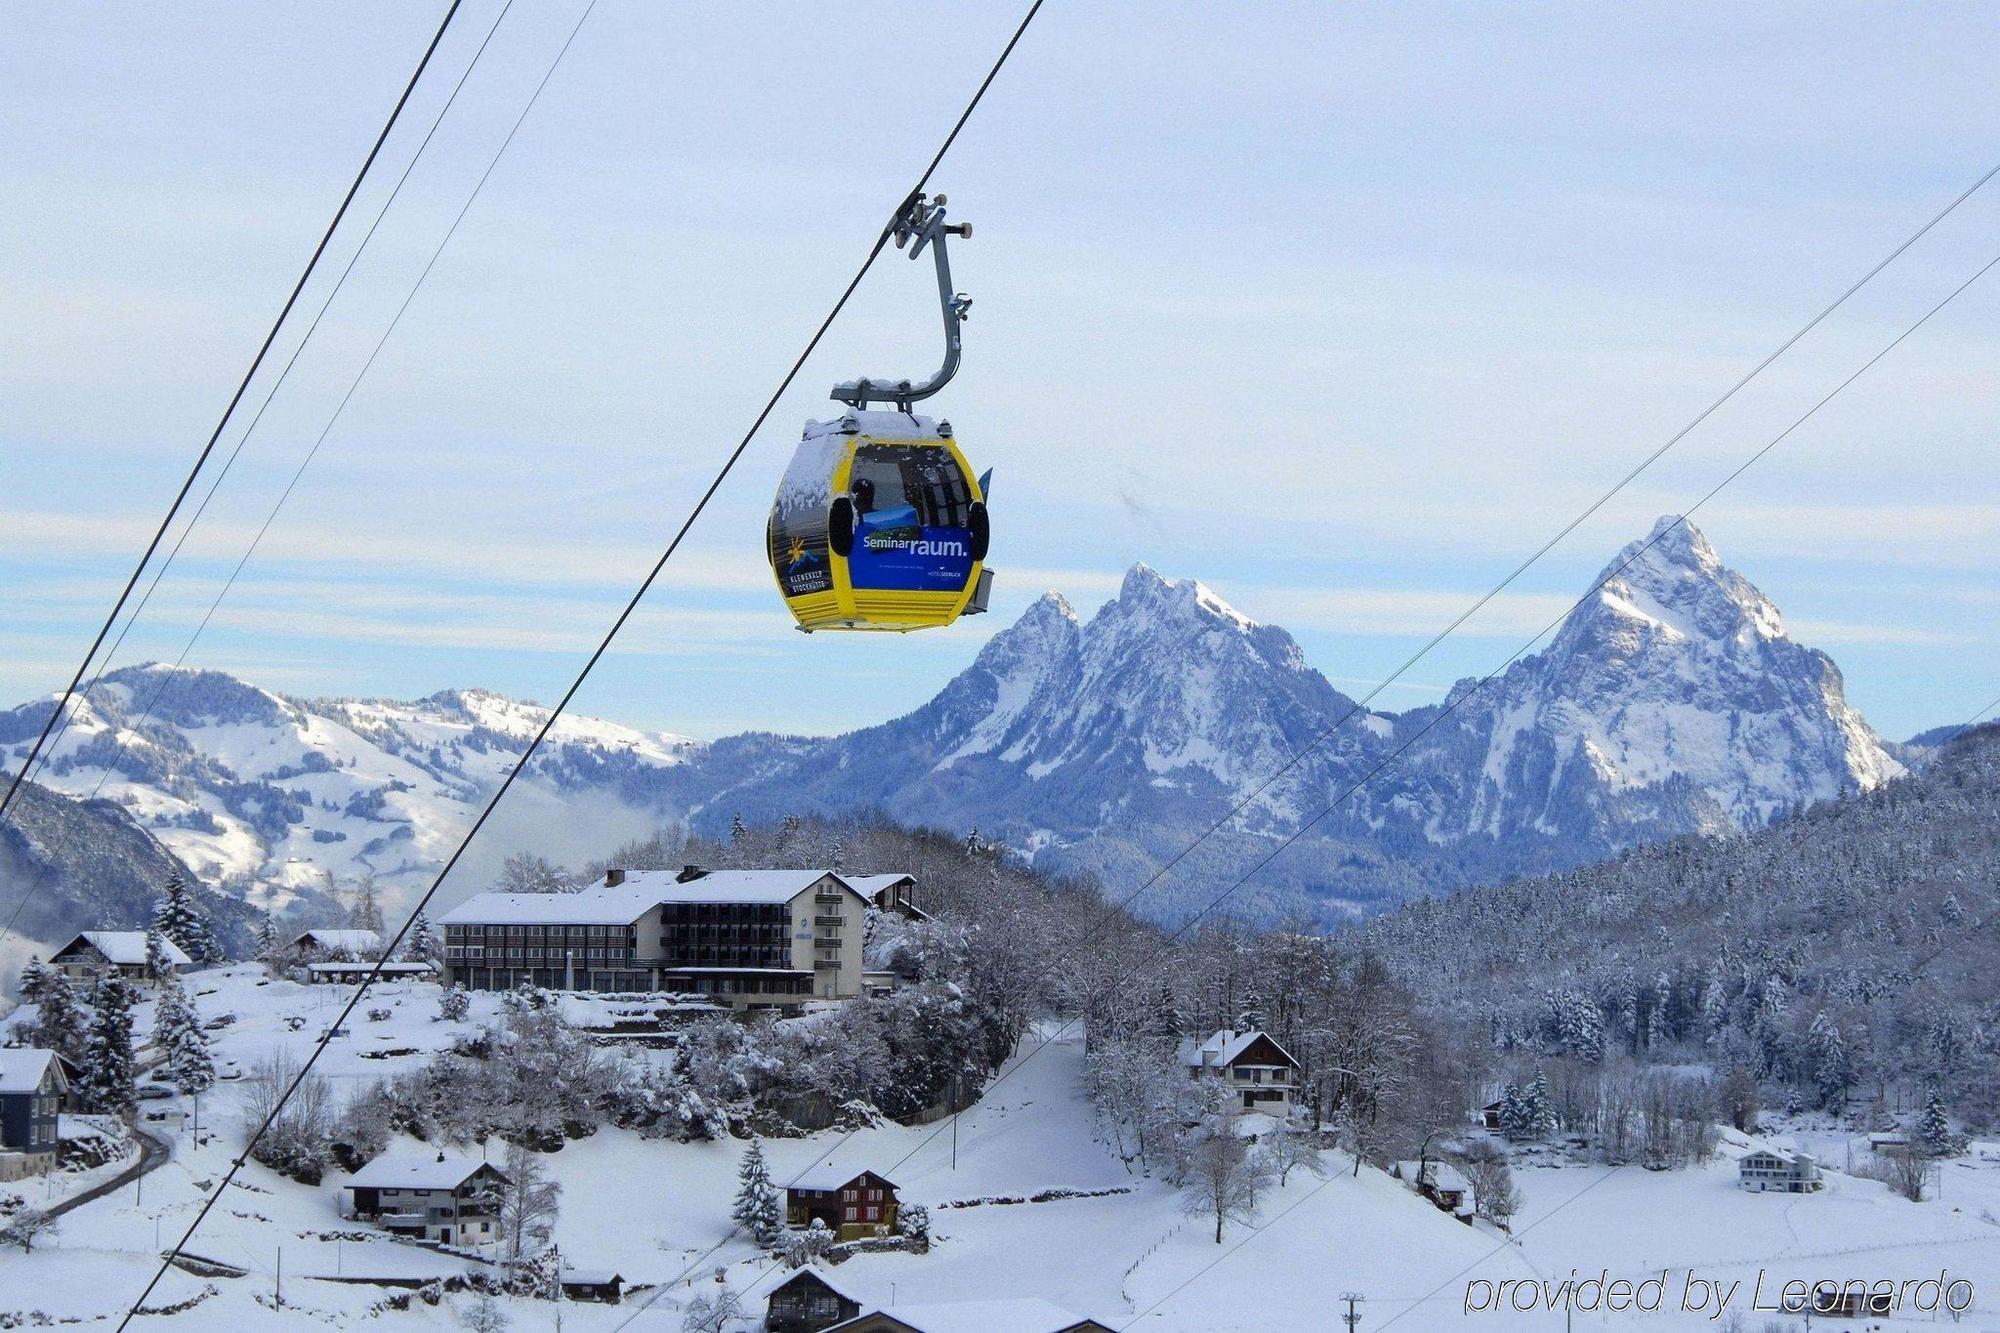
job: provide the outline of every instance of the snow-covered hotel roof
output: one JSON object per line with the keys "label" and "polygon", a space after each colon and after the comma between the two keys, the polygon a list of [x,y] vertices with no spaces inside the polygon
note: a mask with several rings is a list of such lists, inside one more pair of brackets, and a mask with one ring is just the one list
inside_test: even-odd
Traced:
{"label": "snow-covered hotel roof", "polygon": [[[615,882],[574,893],[481,893],[441,916],[443,925],[631,925],[652,909],[666,904],[784,904],[829,878],[852,892],[854,884],[833,872],[816,869],[790,870],[718,870],[687,879],[686,872],[653,871],[611,872]],[[904,876],[867,877],[892,882]]]}
{"label": "snow-covered hotel roof", "polygon": [[490,892],[477,894],[439,918],[441,925],[521,925],[544,924],[581,925],[630,925],[658,904],[658,898],[646,892],[598,887],[575,893],[510,893]]}

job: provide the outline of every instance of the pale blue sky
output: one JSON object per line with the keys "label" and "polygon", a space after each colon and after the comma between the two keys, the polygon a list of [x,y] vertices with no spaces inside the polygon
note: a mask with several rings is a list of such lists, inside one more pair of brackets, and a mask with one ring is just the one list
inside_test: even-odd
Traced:
{"label": "pale blue sky", "polygon": [[[939,402],[995,485],[998,615],[909,639],[794,634],[761,559],[762,514],[799,426],[851,374],[927,371],[937,356],[928,269],[889,256],[799,380],[578,707],[688,734],[850,728],[921,703],[1044,587],[1094,608],[1133,560],[1205,580],[1250,615],[1290,627],[1318,668],[1357,694],[2000,156],[1999,32],[1979,6],[1117,6],[1052,0],[936,180],[978,234],[956,253],[959,285],[976,298],[962,375]],[[552,699],[822,313],[1019,15],[1002,4],[687,6],[604,0],[193,661],[292,692],[413,695],[470,683]],[[0,58],[0,698],[19,700],[65,680],[409,72],[442,6],[383,3],[40,5],[11,15]],[[1890,736],[1962,718],[2000,690],[2000,451],[1994,431],[1997,290],[1982,284],[1873,371],[1696,519],[1719,548],[1846,670],[1851,698]],[[120,660],[171,656],[346,386],[576,16],[581,0],[521,0]],[[1401,708],[1501,659],[1658,514],[1681,509],[2000,248],[1996,181],[1382,700]],[[398,171],[499,4],[470,0],[384,161]]]}

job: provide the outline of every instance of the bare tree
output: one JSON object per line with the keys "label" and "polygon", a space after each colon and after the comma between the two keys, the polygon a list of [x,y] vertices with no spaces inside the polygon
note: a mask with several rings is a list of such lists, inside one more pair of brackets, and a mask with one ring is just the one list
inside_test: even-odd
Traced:
{"label": "bare tree", "polygon": [[1215,1242],[1221,1244],[1225,1220],[1248,1222],[1255,1214],[1259,1197],[1270,1181],[1270,1169],[1261,1156],[1252,1152],[1243,1140],[1230,1133],[1227,1125],[1223,1123],[1190,1150],[1182,1210],[1191,1216],[1212,1216],[1215,1223]]}
{"label": "bare tree", "polygon": [[1481,1141],[1469,1146],[1464,1159],[1464,1171],[1474,1190],[1475,1209],[1478,1215],[1504,1229],[1509,1228],[1512,1217],[1518,1212],[1521,1201],[1519,1189],[1514,1183],[1506,1153]]}
{"label": "bare tree", "polygon": [[503,892],[552,894],[573,892],[575,888],[568,873],[542,856],[529,852],[520,852],[505,858],[497,887]]}
{"label": "bare tree", "polygon": [[1315,1176],[1325,1176],[1326,1168],[1318,1145],[1297,1117],[1289,1117],[1269,1135],[1266,1145],[1266,1161],[1275,1170],[1280,1188],[1287,1183],[1290,1170],[1303,1166]]}
{"label": "bare tree", "polygon": [[540,1155],[520,1144],[509,1145],[502,1171],[507,1180],[499,1188],[499,1216],[502,1236],[508,1248],[508,1263],[518,1265],[526,1249],[537,1248],[550,1238],[559,1213],[561,1184],[548,1179]]}
{"label": "bare tree", "polygon": [[726,1333],[729,1327],[748,1316],[741,1297],[735,1290],[721,1285],[715,1292],[694,1296],[683,1309],[682,1330],[686,1333]]}
{"label": "bare tree", "polygon": [[0,1222],[0,1245],[18,1246],[26,1253],[31,1253],[36,1240],[55,1237],[60,1231],[60,1218],[44,1210],[32,1208],[24,1208]]}
{"label": "bare tree", "polygon": [[1929,1181],[1932,1158],[1922,1151],[1918,1144],[1913,1143],[1901,1149],[1879,1155],[1867,1174],[1887,1184],[1898,1195],[1913,1202],[1921,1202],[1925,1196],[1925,1187]]}
{"label": "bare tree", "polygon": [[511,1325],[512,1319],[491,1294],[487,1294],[460,1308],[458,1315],[459,1322],[473,1333],[502,1333]]}

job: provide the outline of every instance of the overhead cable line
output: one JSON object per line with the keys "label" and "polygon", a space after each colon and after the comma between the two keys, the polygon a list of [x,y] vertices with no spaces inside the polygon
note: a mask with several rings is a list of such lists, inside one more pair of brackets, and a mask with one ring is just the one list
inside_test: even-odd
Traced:
{"label": "overhead cable line", "polygon": [[[416,916],[422,913],[574,699],[752,441],[891,239],[896,219],[905,214],[909,200],[921,194],[1041,8],[1043,0],[1034,1],[911,190],[897,205],[861,264],[817,327],[614,621],[395,934],[246,1143],[177,1242],[119,1324],[121,1330],[127,1326],[234,1179],[242,1165],[328,1047],[332,1032],[343,1025],[400,946]],[[558,64],[597,2],[591,0],[556,58]]]}
{"label": "overhead cable line", "polygon": [[[259,407],[225,459],[165,559],[159,562],[147,587],[95,669],[78,705],[62,711],[57,729],[41,751],[39,771],[44,771],[54,758],[63,737],[110,670],[129,632],[143,615],[152,598],[259,425],[274,398],[290,374],[402,190],[512,6],[513,0],[506,0],[463,71],[365,233],[282,368],[264,394]],[[111,772],[108,767],[90,795],[94,798]]]}
{"label": "overhead cable line", "polygon": [[[266,535],[414,301],[529,115],[554,69],[553,63],[501,142],[390,321],[323,426],[180,651],[170,670],[161,673],[133,729],[142,728],[167,690],[177,681],[180,669]],[[95,796],[109,776],[108,769],[90,793]]]}
{"label": "overhead cable line", "polygon": [[355,177],[245,373],[106,618],[83,659],[4,795],[0,795],[0,816],[4,816],[50,736],[59,717],[64,714],[148,563],[152,558],[308,282],[464,0],[452,1]]}

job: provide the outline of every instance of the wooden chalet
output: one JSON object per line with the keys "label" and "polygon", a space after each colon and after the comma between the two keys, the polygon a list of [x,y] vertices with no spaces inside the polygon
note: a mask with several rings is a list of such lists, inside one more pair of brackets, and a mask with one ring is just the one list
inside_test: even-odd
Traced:
{"label": "wooden chalet", "polygon": [[1265,1032],[1221,1029],[1202,1042],[1182,1041],[1178,1054],[1180,1062],[1192,1078],[1210,1077],[1222,1080],[1229,1087],[1238,1111],[1264,1111],[1281,1120],[1290,1112],[1299,1063]]}
{"label": "wooden chalet", "polygon": [[854,1172],[850,1169],[823,1165],[808,1172],[787,1188],[787,1222],[794,1227],[809,1227],[814,1220],[822,1221],[841,1240],[895,1234],[898,1218],[897,1186],[873,1171]]}
{"label": "wooden chalet", "polygon": [[[47,965],[72,981],[93,982],[107,975],[116,975],[126,980],[148,984],[154,979],[147,965],[146,931],[100,931],[80,932],[51,956]],[[170,939],[163,939],[166,959],[174,973],[185,972],[193,967],[193,960]]]}
{"label": "wooden chalet", "polygon": [[1000,1299],[898,1305],[874,1309],[828,1328],[826,1333],[1027,1333],[1116,1333],[1112,1326],[1036,1298],[1004,1298]]}
{"label": "wooden chalet", "polygon": [[827,1274],[809,1266],[803,1268],[772,1291],[768,1299],[764,1328],[767,1333],[817,1333],[860,1316],[863,1308],[861,1301],[836,1285]]}

